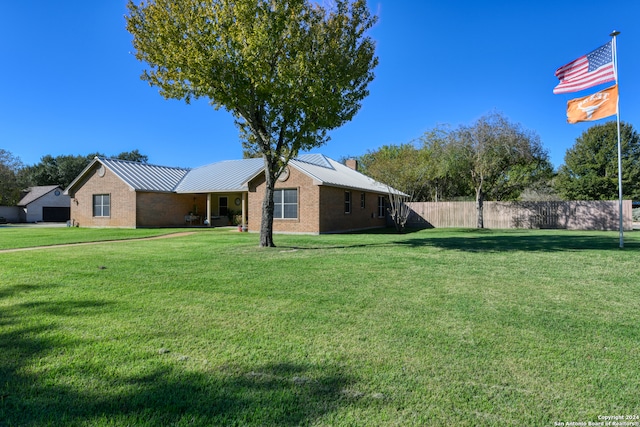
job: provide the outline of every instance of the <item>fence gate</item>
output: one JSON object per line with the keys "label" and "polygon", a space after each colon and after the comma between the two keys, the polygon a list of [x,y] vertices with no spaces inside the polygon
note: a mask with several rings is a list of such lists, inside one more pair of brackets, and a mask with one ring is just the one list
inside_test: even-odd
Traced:
{"label": "fence gate", "polygon": [[545,202],[536,204],[536,211],[534,217],[533,226],[537,228],[546,229],[553,229],[558,228],[559,207],[559,203],[555,202]]}

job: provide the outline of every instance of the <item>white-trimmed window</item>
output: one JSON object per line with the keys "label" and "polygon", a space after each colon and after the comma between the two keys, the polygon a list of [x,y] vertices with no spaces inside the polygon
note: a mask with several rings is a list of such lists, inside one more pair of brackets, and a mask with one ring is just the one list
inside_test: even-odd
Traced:
{"label": "white-trimmed window", "polygon": [[93,217],[110,217],[110,194],[94,194],[93,197]]}
{"label": "white-trimmed window", "polygon": [[274,192],[274,219],[298,219],[298,189],[276,189]]}
{"label": "white-trimmed window", "polygon": [[349,191],[345,191],[345,197],[344,199],[345,203],[344,210],[345,214],[350,214],[351,212],[351,192]]}
{"label": "white-trimmed window", "polygon": [[386,197],[384,196],[378,196],[378,217],[381,218],[386,216]]}
{"label": "white-trimmed window", "polygon": [[360,196],[360,205],[361,209],[364,209],[365,207],[366,195],[367,194],[363,192]]}

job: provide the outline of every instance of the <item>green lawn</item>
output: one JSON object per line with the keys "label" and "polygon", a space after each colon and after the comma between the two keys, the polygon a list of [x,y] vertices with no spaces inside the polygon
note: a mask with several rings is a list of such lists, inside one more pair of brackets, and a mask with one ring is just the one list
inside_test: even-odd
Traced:
{"label": "green lawn", "polygon": [[31,228],[17,227],[0,227],[0,250],[40,246],[44,246],[75,243],[143,238],[163,235],[185,231],[184,229],[128,229],[106,228],[99,229],[79,228],[72,227],[68,228],[51,228],[44,226]]}
{"label": "green lawn", "polygon": [[[640,415],[640,233],[625,233],[625,250],[619,250],[617,232],[428,230],[402,235],[383,233],[313,236],[276,236],[277,248],[258,249],[258,235],[224,230],[203,230],[181,237],[0,253],[0,426],[116,426],[301,425],[552,426],[562,422],[597,422],[599,416]],[[66,241],[70,229],[54,229],[51,242]],[[28,241],[33,229],[22,229],[11,236]],[[140,237],[140,230],[127,230],[120,237]],[[84,230],[84,240],[92,240],[90,230]]]}

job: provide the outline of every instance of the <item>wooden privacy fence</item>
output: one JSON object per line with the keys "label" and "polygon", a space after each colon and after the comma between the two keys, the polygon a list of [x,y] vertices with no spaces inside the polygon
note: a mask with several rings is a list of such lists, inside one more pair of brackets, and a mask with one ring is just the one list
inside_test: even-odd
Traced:
{"label": "wooden privacy fence", "polygon": [[[484,227],[497,229],[520,228],[539,228],[585,230],[619,230],[619,201],[542,201],[540,202],[484,202]],[[442,228],[451,227],[475,228],[477,224],[477,214],[475,202],[412,202],[408,204],[412,210],[410,214],[407,226],[412,227]],[[633,229],[632,214],[632,202],[628,200],[623,200],[623,230],[629,230]]]}

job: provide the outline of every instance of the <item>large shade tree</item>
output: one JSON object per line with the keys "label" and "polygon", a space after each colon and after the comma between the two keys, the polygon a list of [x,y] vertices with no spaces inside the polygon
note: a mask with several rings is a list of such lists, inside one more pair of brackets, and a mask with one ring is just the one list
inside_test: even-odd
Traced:
{"label": "large shade tree", "polygon": [[149,66],[142,76],[150,85],[157,86],[165,98],[182,99],[189,103],[192,99],[205,98],[217,109],[224,108],[234,116],[243,141],[264,158],[266,191],[263,206],[260,246],[274,246],[272,233],[274,208],[273,197],[276,180],[286,164],[301,151],[322,145],[328,140],[327,132],[351,120],[360,108],[360,103],[368,94],[367,88],[373,77],[373,70],[377,63],[374,41],[365,34],[375,21],[364,0],[335,0],[329,9],[309,0],[150,0],[138,3],[128,2],[127,28],[132,35],[136,58]]}
{"label": "large shade tree", "polygon": [[518,124],[513,123],[500,113],[494,112],[480,118],[473,125],[460,127],[451,134],[453,148],[457,164],[475,191],[478,228],[484,228],[483,205],[484,199],[501,200],[515,199],[524,189],[532,185],[533,181],[547,178],[552,171],[546,150],[543,147],[537,134],[524,129]]}
{"label": "large shade tree", "polygon": [[[560,167],[554,187],[563,198],[571,200],[609,200],[618,198],[618,161],[617,138],[617,124],[615,120],[604,124],[592,126],[579,137],[574,145],[565,153],[565,163]],[[640,137],[631,125],[623,122],[621,126],[621,136],[623,196],[632,199],[640,199]]]}

